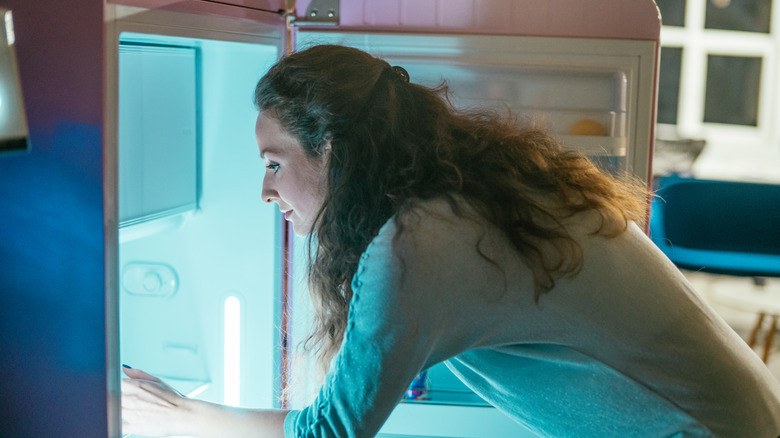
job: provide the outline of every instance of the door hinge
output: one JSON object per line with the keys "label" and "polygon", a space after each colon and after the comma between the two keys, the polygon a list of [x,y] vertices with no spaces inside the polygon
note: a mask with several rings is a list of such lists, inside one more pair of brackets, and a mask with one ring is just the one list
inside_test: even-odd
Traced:
{"label": "door hinge", "polygon": [[305,15],[297,16],[294,21],[293,25],[337,25],[339,22],[339,14],[340,0],[312,0],[307,9]]}

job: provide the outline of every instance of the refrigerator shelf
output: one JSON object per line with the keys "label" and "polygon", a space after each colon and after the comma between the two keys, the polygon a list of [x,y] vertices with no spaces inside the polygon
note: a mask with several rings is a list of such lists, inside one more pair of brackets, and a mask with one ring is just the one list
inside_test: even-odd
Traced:
{"label": "refrigerator shelf", "polygon": [[578,150],[589,156],[598,156],[625,157],[627,152],[627,137],[594,136],[556,135],[555,137],[562,142],[564,149]]}

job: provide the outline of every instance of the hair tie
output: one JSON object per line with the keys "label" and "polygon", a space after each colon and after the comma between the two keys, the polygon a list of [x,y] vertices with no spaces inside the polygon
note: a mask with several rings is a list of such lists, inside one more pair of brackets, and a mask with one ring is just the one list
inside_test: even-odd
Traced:
{"label": "hair tie", "polygon": [[407,83],[410,82],[410,78],[409,74],[403,67],[397,66],[393,66],[391,67],[393,71],[393,72],[397,74],[403,81]]}

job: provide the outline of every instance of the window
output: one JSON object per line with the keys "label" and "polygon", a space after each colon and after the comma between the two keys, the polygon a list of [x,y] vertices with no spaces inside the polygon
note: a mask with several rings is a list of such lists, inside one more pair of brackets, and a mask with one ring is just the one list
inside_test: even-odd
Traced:
{"label": "window", "polygon": [[708,55],[706,81],[706,88],[704,114],[704,122],[756,126],[758,122],[758,106],[761,77],[762,57],[723,56],[719,55]]}
{"label": "window", "polygon": [[655,0],[663,17],[663,24],[666,26],[684,26],[685,18],[686,0]]}
{"label": "window", "polygon": [[676,124],[678,112],[678,100],[680,84],[680,80],[683,49],[679,47],[662,47],[661,53],[659,81],[658,116],[658,123],[671,124]]}
{"label": "window", "polygon": [[742,146],[749,144],[768,146],[778,144],[778,131],[772,120],[772,112],[780,102],[776,80],[777,57],[780,52],[780,34],[772,24],[780,0],[775,4],[769,0],[656,0],[662,16],[661,48],[658,106],[658,123],[674,129],[680,136],[706,139],[708,143],[733,142],[738,139]]}
{"label": "window", "polygon": [[771,0],[710,0],[706,5],[705,28],[737,31],[770,33],[771,4]]}

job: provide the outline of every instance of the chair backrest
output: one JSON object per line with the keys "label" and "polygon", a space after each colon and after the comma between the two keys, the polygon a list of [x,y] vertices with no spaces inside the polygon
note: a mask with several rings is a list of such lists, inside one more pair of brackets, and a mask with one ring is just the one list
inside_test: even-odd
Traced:
{"label": "chair backrest", "polygon": [[701,180],[669,176],[656,180],[657,197],[653,199],[651,211],[650,236],[659,248],[676,264],[682,268],[735,275],[754,276],[780,276],[780,184],[764,184],[740,182]]}

